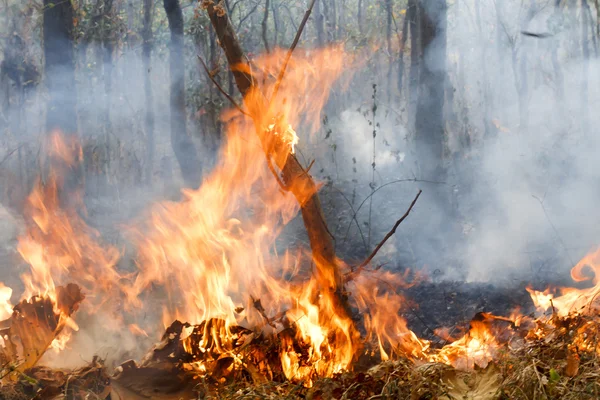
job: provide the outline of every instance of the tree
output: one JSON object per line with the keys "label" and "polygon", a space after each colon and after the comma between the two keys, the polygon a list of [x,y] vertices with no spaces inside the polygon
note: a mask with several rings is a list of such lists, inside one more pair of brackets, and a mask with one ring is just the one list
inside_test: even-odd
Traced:
{"label": "tree", "polygon": [[48,93],[48,106],[46,120],[46,128],[48,132],[59,129],[65,134],[72,135],[77,134],[75,73],[73,45],[73,21],[74,13],[71,1],[65,1],[57,2],[49,0],[44,0],[43,34],[44,38],[45,76]]}
{"label": "tree", "polygon": [[63,159],[56,158],[49,160],[52,169],[63,181],[59,195],[60,200],[64,207],[75,206],[76,196],[72,196],[73,192],[82,186],[83,180],[83,168],[78,137],[76,104],[75,66],[73,43],[74,24],[74,11],[71,1],[54,2],[50,0],[44,0],[43,34],[44,40],[43,48],[45,60],[45,77],[48,94],[46,121],[46,130],[49,135],[59,131],[63,134],[71,152],[70,156],[74,163],[68,163]]}
{"label": "tree", "polygon": [[153,0],[144,0],[143,7],[143,29],[142,33],[143,45],[142,53],[145,99],[145,117],[144,121],[147,145],[147,154],[145,176],[146,183],[150,185],[152,180],[152,175],[154,160],[155,145],[154,134],[154,121],[153,98],[152,84],[150,79],[152,44],[152,31],[153,9]]}
{"label": "tree", "polygon": [[171,142],[173,150],[179,164],[184,181],[187,187],[195,187],[200,183],[200,166],[197,153],[193,142],[187,132],[187,128],[185,100],[185,68],[183,42],[184,28],[183,15],[179,0],[163,0],[164,8],[167,15],[171,35],[170,50],[170,72],[171,88],[170,98]]}
{"label": "tree", "polygon": [[444,140],[444,115],[443,111],[446,81],[446,24],[447,6],[445,0],[419,0],[419,24],[420,42],[423,50],[419,76],[419,90],[417,103],[415,127],[415,142],[417,155],[422,177],[426,179],[436,179],[443,178],[445,174],[443,166]]}

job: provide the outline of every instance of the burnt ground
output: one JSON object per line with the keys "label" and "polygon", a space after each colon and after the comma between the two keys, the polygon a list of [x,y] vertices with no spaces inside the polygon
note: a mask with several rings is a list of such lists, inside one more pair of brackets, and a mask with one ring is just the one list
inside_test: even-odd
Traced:
{"label": "burnt ground", "polygon": [[467,328],[471,319],[479,312],[488,312],[501,316],[510,316],[511,312],[517,308],[523,313],[529,313],[535,311],[529,293],[525,290],[526,284],[510,287],[501,287],[483,283],[472,283],[445,281],[440,282],[427,282],[412,287],[406,290],[405,295],[414,305],[408,309],[404,316],[408,322],[408,326],[420,337],[436,341],[442,340],[432,332],[438,328],[447,327],[454,330],[454,335]]}

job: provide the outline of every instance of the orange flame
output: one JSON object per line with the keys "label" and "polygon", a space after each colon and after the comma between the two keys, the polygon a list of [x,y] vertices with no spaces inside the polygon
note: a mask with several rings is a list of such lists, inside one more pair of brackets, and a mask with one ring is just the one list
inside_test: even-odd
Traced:
{"label": "orange flame", "polygon": [[[560,296],[556,296],[548,289],[542,292],[534,290],[530,288],[527,289],[536,307],[542,312],[550,309],[559,316],[563,317],[575,312],[580,313],[587,313],[598,309],[600,301],[599,295],[600,293],[600,248],[595,251],[588,254],[579,261],[571,270],[571,277],[576,282],[591,280],[594,286],[586,289],[564,288],[559,289]],[[585,273],[589,271],[592,275]]]}

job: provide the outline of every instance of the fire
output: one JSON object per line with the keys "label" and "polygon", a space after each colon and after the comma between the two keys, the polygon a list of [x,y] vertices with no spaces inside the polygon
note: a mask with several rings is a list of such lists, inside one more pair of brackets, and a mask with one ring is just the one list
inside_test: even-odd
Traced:
{"label": "fire", "polygon": [[[530,294],[535,305],[542,312],[550,310],[559,316],[563,317],[573,313],[588,313],[598,309],[600,289],[600,247],[597,250],[589,253],[574,266],[571,271],[571,276],[574,281],[579,282],[590,280],[592,281],[593,287],[585,289],[565,288],[559,288],[560,295],[556,296],[548,289],[542,292],[534,290],[530,288],[527,289]],[[592,275],[586,273],[588,270]]]}
{"label": "fire", "polygon": [[450,344],[443,347],[438,353],[431,357],[432,360],[454,366],[460,369],[471,369],[477,366],[484,368],[495,358],[501,346],[491,327],[491,323],[496,317],[490,314],[481,313],[480,317],[471,321],[469,330],[464,336]]}
{"label": "fire", "polygon": [[13,306],[12,306],[10,301],[12,294],[12,289],[6,286],[0,281],[0,321],[8,319],[11,315],[13,310]]}
{"label": "fire", "polygon": [[[198,189],[184,191],[184,201],[162,203],[153,208],[143,229],[133,231],[138,250],[138,274],[127,292],[129,308],[143,307],[145,293],[153,286],[161,287],[167,299],[165,323],[175,318],[195,324],[215,319],[224,321],[212,334],[217,344],[232,336],[231,327],[239,325],[261,329],[273,333],[283,329],[284,320],[296,333],[294,338],[308,346],[307,355],[301,357],[292,350],[282,352],[282,361],[287,378],[304,382],[313,374],[328,376],[348,368],[355,352],[351,321],[341,316],[330,294],[322,292],[309,271],[311,259],[300,249],[279,254],[277,240],[286,224],[298,214],[299,204],[291,194],[282,191],[281,182],[273,178],[273,168],[295,151],[299,139],[292,126],[298,126],[315,131],[331,86],[343,71],[345,55],[339,47],[308,52],[294,57],[279,88],[277,102],[268,110],[262,108],[264,99],[253,93],[247,97],[245,106],[253,111],[254,121],[233,110],[222,115],[226,126],[227,139],[221,150],[218,164]],[[276,83],[274,79],[281,67],[286,51],[277,51],[255,61],[258,71],[253,71],[263,85],[261,92],[270,93]],[[274,136],[280,136],[285,146],[272,145]],[[277,315],[281,316],[275,324],[266,320]],[[261,310],[256,309],[255,300],[260,300]]]}

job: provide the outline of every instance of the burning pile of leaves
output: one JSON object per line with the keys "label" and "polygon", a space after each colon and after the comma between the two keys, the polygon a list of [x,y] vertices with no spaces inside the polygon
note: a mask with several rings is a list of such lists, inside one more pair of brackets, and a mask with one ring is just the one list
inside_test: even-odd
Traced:
{"label": "burning pile of leaves", "polygon": [[[439,349],[429,349],[425,358],[397,357],[393,360],[375,363],[376,358],[365,356],[352,365],[352,370],[301,382],[286,378],[281,362],[280,353],[292,345],[300,358],[308,360],[310,347],[291,339],[294,333],[284,330],[275,336],[267,336],[239,326],[228,326],[224,320],[212,319],[195,326],[177,321],[167,328],[162,338],[139,363],[128,361],[110,372],[97,357],[88,366],[72,371],[58,370],[36,365],[36,361],[60,330],[60,320],[69,316],[83,299],[77,287],[71,284],[67,289],[59,288],[61,295],[57,314],[49,298],[36,298],[16,306],[10,319],[3,322],[2,339],[21,344],[18,350],[25,362],[15,364],[16,356],[2,353],[3,364],[0,373],[0,398],[13,399],[84,399],[194,399],[198,398],[227,399],[289,398],[326,399],[594,399],[600,394],[600,365],[598,358],[600,347],[600,321],[595,308],[590,304],[580,311],[561,316],[559,310],[553,309],[551,314],[534,319],[528,316],[519,316],[508,324],[508,320],[480,312],[471,323],[470,330],[460,339]],[[19,347],[13,344],[3,349]]]}

